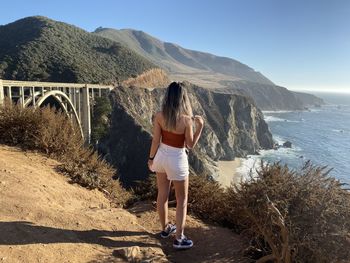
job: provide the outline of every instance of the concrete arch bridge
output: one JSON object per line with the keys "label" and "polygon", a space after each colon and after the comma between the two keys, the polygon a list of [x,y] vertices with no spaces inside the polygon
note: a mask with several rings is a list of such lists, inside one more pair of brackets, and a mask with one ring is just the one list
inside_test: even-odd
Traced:
{"label": "concrete arch bridge", "polygon": [[72,83],[61,83],[45,82],[23,81],[4,80],[0,79],[0,105],[4,102],[5,97],[7,97],[12,101],[18,103],[24,107],[40,107],[46,105],[52,105],[66,113],[78,126],[80,128],[82,135],[87,142],[90,142],[91,130],[91,114],[92,108],[91,106],[95,97],[107,96],[114,87],[111,85],[88,84]]}

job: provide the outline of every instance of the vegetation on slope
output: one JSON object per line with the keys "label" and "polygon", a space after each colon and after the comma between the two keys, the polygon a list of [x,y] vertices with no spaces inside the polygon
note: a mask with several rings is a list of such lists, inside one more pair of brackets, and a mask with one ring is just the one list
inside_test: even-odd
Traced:
{"label": "vegetation on slope", "polygon": [[[217,182],[211,182],[200,176],[191,176],[189,194],[189,211],[201,218],[216,222],[224,226],[232,228],[251,238],[251,247],[247,248],[246,254],[261,262],[279,262],[283,263],[294,262],[302,263],[309,262],[327,263],[332,262],[350,262],[350,253],[348,249],[350,242],[350,194],[339,181],[329,176],[324,167],[315,167],[308,163],[299,171],[290,170],[287,166],[276,164],[262,164],[257,176],[237,186],[232,186],[225,190],[221,188]],[[155,178],[151,177],[148,181],[140,184],[136,191],[141,197],[154,199],[156,195],[156,188]]]}
{"label": "vegetation on slope", "polygon": [[236,60],[230,58],[217,56],[208,53],[186,49],[178,45],[172,43],[164,42],[144,32],[130,29],[119,30],[106,28],[98,28],[94,33],[112,40],[117,41],[130,48],[151,61],[160,67],[167,70],[171,73],[178,73],[191,74],[205,71],[207,76],[212,75],[209,73],[218,73],[233,76],[236,78],[266,84],[273,85],[272,82],[260,73],[255,71],[246,65]]}
{"label": "vegetation on slope", "polygon": [[7,101],[4,106],[0,106],[0,143],[20,147],[27,150],[36,150],[58,160],[63,163],[57,168],[63,173],[69,176],[72,181],[90,189],[96,188],[107,194],[113,201],[116,205],[123,206],[130,199],[130,194],[122,188],[118,180],[111,179],[117,173],[110,165],[103,160],[90,148],[84,147],[84,141],[81,136],[80,131],[67,119],[66,115],[51,108],[23,108]]}
{"label": "vegetation on slope", "polygon": [[109,133],[108,132],[110,126],[109,121],[112,110],[112,106],[108,97],[96,97],[94,100],[93,111],[91,123],[91,144],[94,145],[98,144],[98,141]]}
{"label": "vegetation on slope", "polygon": [[164,70],[160,69],[156,68],[158,69],[153,69],[149,70],[134,78],[130,78],[122,82],[122,85],[127,86],[139,87],[144,88],[149,88],[166,87],[170,82],[170,80],[167,74]]}
{"label": "vegetation on slope", "polygon": [[65,82],[115,83],[136,75],[140,74],[146,70],[155,67],[152,63],[119,43],[87,32],[77,27],[38,16],[39,17],[28,17],[0,27],[0,78],[7,79],[48,81]]}

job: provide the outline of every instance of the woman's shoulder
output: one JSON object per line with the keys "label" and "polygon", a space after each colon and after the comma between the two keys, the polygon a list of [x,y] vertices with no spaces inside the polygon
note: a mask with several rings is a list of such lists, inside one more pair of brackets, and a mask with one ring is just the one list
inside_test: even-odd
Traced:
{"label": "woman's shoulder", "polygon": [[154,117],[158,119],[158,120],[163,118],[163,114],[162,111],[159,111],[155,113]]}
{"label": "woman's shoulder", "polygon": [[164,117],[162,111],[160,111],[156,112],[153,116],[153,120],[159,123],[160,124],[162,124],[164,119]]}
{"label": "woman's shoulder", "polygon": [[191,125],[192,123],[192,117],[188,115],[184,114],[183,113],[182,117],[186,125]]}

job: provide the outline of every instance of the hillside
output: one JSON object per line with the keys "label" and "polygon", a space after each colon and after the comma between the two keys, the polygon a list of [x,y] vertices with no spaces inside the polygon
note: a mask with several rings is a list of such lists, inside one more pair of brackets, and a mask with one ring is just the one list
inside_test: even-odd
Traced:
{"label": "hillside", "polygon": [[[299,110],[312,105],[322,105],[323,101],[311,95],[297,94],[276,85],[260,73],[240,62],[231,58],[221,57],[206,53],[183,48],[175,44],[161,41],[141,31],[129,30],[119,30],[99,28],[93,33],[86,32],[78,27],[39,16],[25,18],[0,27],[0,78],[7,79],[64,82],[119,83],[131,77],[135,77],[152,68],[160,67],[168,72],[171,80],[188,81],[202,87],[218,89],[222,92],[237,93],[252,97],[260,109],[267,110]],[[269,99],[275,97],[283,96],[282,100]]]}
{"label": "hillside", "polygon": [[[120,30],[105,28],[99,28],[94,33],[101,36],[117,41],[133,50],[159,66],[169,71],[173,76],[191,74],[196,75],[203,74],[204,77],[202,81],[213,75],[219,76],[220,74],[230,76],[238,80],[245,80],[260,83],[273,85],[274,84],[260,73],[240,62],[230,58],[216,56],[208,53],[186,49],[176,44],[161,41],[142,31],[138,31],[129,29],[124,29]],[[187,76],[191,78],[194,76]]]}
{"label": "hillside", "polygon": [[[113,208],[103,194],[97,190],[89,190],[73,184],[69,184],[67,178],[55,172],[55,168],[58,163],[39,154],[21,151],[16,148],[0,145],[0,189],[1,193],[0,206],[0,262],[126,262],[123,252],[130,251],[132,247],[138,247],[136,261],[149,260],[144,262],[197,262],[244,262],[239,253],[243,245],[239,237],[227,229],[207,225],[189,216],[187,227],[187,232],[193,239],[196,245],[192,250],[180,253],[176,253],[171,247],[172,240],[161,240],[157,237],[158,229],[157,214],[150,204],[140,203],[128,210]],[[175,212],[170,210],[170,219],[175,220]],[[224,240],[224,244],[215,242],[218,238]]]}
{"label": "hillside", "polygon": [[226,84],[230,87],[214,89],[218,92],[227,94],[239,94],[253,98],[256,104],[260,105],[261,109],[266,110],[303,110],[308,107],[311,106],[311,107],[323,105],[325,103],[322,99],[310,94],[298,92],[292,92],[285,88],[284,87],[267,85],[263,84],[247,82],[231,82]]}
{"label": "hillside", "polygon": [[208,53],[186,49],[178,45],[160,40],[144,32],[130,29],[125,29],[119,30],[107,28],[99,28],[95,30],[94,34],[108,38],[117,41],[131,49],[160,67],[168,71],[171,79],[179,81],[187,80],[199,86],[213,89],[217,89],[221,92],[232,93],[238,93],[253,98],[257,106],[264,110],[300,110],[305,108],[305,107],[324,104],[323,100],[309,94],[292,92],[285,88],[278,86],[259,72],[240,62],[231,58],[216,56]]}
{"label": "hillside", "polygon": [[85,31],[77,27],[65,23],[59,22],[40,16],[28,17],[0,27],[0,78],[6,79],[52,81],[61,82],[115,83],[129,77],[138,75],[148,69],[156,67],[155,65],[126,47],[123,46],[118,43]]}

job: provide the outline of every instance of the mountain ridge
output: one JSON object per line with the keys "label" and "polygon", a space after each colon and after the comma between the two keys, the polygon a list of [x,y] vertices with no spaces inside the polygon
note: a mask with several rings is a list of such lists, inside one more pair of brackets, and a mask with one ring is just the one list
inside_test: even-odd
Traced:
{"label": "mountain ridge", "polygon": [[[244,80],[251,80],[256,79],[258,83],[273,84],[273,83],[260,73],[248,66],[234,59],[222,56],[217,56],[211,53],[182,48],[180,45],[160,40],[141,30],[125,29],[118,30],[110,28],[100,28],[96,29],[93,33],[118,41],[133,48],[149,59],[154,63],[164,66],[171,72],[175,72],[179,70],[192,70],[186,67],[195,68],[199,70],[211,71],[224,74],[236,72],[235,73]],[[153,56],[158,58],[168,59],[168,61],[163,61],[155,60]],[[202,61],[208,58],[212,60],[209,64],[208,61]],[[136,40],[138,43],[131,44]],[[170,60],[174,64],[169,64]]]}
{"label": "mountain ridge", "polygon": [[[209,53],[182,48],[180,45],[167,42],[154,37],[140,30],[126,29],[119,29],[121,30],[100,27],[92,33],[117,41],[150,60],[155,64],[168,71],[171,79],[178,81],[189,81],[199,86],[207,88],[221,90],[220,92],[235,93],[251,97],[256,102],[257,106],[264,110],[302,110],[309,106],[320,105],[324,104],[323,100],[313,95],[304,93],[296,93],[280,86],[276,85],[262,74],[246,65],[234,59],[226,57],[218,56]],[[277,98],[278,100],[268,99],[271,97]]]}
{"label": "mountain ridge", "polygon": [[114,83],[139,74],[156,66],[138,54],[114,41],[95,35],[73,25],[57,21],[41,16],[34,16],[21,19],[0,27],[0,77],[5,79],[67,82]]}

